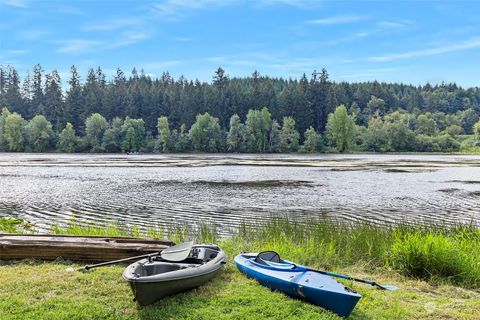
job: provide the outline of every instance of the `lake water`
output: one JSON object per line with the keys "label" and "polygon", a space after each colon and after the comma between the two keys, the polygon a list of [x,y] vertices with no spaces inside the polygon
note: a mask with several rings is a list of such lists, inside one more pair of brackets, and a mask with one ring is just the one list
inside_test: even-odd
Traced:
{"label": "lake water", "polygon": [[341,219],[351,221],[368,221],[381,224],[403,221],[428,223],[432,222],[480,222],[480,156],[446,155],[375,155],[371,154],[339,155],[250,155],[217,154],[213,155],[154,155],[26,154],[0,153],[0,216],[18,216],[35,223],[38,229],[43,230],[53,223],[65,223],[73,216],[87,223],[108,223],[114,221],[142,226],[159,225],[211,223],[223,234],[227,234],[238,227],[242,220],[255,223],[274,216],[286,216],[298,219]]}

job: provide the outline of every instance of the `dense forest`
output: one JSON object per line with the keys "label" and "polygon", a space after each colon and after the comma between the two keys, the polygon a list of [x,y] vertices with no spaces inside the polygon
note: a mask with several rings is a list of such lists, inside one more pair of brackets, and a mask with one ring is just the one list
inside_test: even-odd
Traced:
{"label": "dense forest", "polygon": [[477,151],[480,144],[480,88],[463,88],[453,84],[415,86],[406,84],[370,82],[360,83],[335,82],[330,80],[326,69],[295,79],[274,78],[261,75],[256,71],[249,77],[231,79],[221,67],[216,70],[210,83],[188,80],[183,77],[175,79],[166,72],[158,78],[153,78],[134,68],[128,78],[120,68],[112,79],[108,80],[101,68],[90,69],[83,82],[75,66],[71,67],[68,85],[63,87],[58,71],[46,72],[38,65],[22,79],[14,67],[0,68],[0,104],[3,108],[0,115],[0,151],[18,151],[41,152],[48,151],[77,152],[275,152],[422,151]]}

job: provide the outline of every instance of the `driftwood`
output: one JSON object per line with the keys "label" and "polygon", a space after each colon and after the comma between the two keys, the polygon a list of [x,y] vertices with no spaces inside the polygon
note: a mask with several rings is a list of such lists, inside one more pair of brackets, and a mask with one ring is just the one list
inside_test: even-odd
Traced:
{"label": "driftwood", "polygon": [[168,240],[114,237],[92,236],[48,235],[5,234],[0,234],[0,260],[32,258],[46,260],[54,260],[61,257],[68,260],[85,261],[107,261],[121,259],[133,256],[154,253],[175,244]]}

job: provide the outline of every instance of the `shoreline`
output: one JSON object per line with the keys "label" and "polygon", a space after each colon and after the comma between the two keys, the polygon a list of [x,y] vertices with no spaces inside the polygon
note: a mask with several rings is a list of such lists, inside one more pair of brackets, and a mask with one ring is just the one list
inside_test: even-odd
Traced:
{"label": "shoreline", "polygon": [[[362,284],[347,281],[343,282],[360,293],[363,297],[349,319],[373,318],[378,319],[411,319],[429,319],[433,316],[455,319],[474,319],[480,311],[480,274],[471,274],[478,283],[449,274],[442,274],[443,270],[455,270],[450,268],[467,268],[469,263],[480,263],[480,229],[458,226],[457,229],[444,227],[416,229],[405,226],[383,230],[370,226],[351,226],[310,224],[303,226],[292,221],[279,219],[258,229],[242,228],[232,239],[219,239],[206,225],[195,232],[179,228],[174,230],[167,236],[179,244],[186,239],[218,244],[227,252],[228,262],[225,270],[211,282],[197,289],[167,298],[151,306],[138,308],[132,300],[129,286],[120,278],[124,265],[101,268],[88,272],[65,273],[67,266],[76,268],[83,265],[59,259],[49,262],[26,260],[0,263],[0,277],[5,279],[0,286],[0,318],[5,319],[81,318],[86,319],[148,319],[168,318],[185,319],[235,319],[257,317],[283,320],[287,314],[293,318],[312,319],[341,319],[333,314],[319,307],[273,292],[240,274],[233,264],[233,257],[241,251],[275,250],[284,258],[316,268],[342,273],[361,278],[373,279],[378,282],[396,285],[401,289],[394,292],[381,291]],[[56,228],[53,233],[85,234],[138,235],[153,237],[164,237],[164,233],[149,232],[140,235],[138,229],[86,228],[75,225]],[[415,255],[431,276],[405,273],[406,264]]]}

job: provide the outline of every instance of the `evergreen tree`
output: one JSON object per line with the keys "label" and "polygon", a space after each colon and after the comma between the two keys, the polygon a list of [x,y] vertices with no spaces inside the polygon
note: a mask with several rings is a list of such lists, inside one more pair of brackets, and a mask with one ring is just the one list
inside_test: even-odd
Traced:
{"label": "evergreen tree", "polygon": [[43,70],[39,64],[36,64],[33,71],[32,92],[32,99],[31,108],[28,113],[28,117],[32,117],[37,114],[42,114],[38,110],[39,106],[44,104],[44,94],[43,90],[42,79],[43,75],[42,74]]}
{"label": "evergreen tree", "polygon": [[65,120],[70,122],[74,128],[82,128],[84,120],[83,115],[86,113],[83,109],[83,102],[82,89],[80,83],[80,77],[76,68],[74,65],[71,65],[70,72],[71,76],[68,82],[69,88],[66,94],[65,105]]}
{"label": "evergreen tree", "polygon": [[67,115],[64,112],[63,103],[63,99],[61,85],[61,80],[58,73],[55,69],[51,74],[46,74],[45,92],[44,99],[46,111],[46,116],[49,121],[54,123],[54,127],[57,132],[61,129],[66,122]]}
{"label": "evergreen tree", "polygon": [[22,98],[20,92],[20,79],[18,74],[15,68],[12,67],[9,69],[7,85],[5,95],[5,102],[10,108],[12,112],[20,112],[23,108],[23,103]]}

